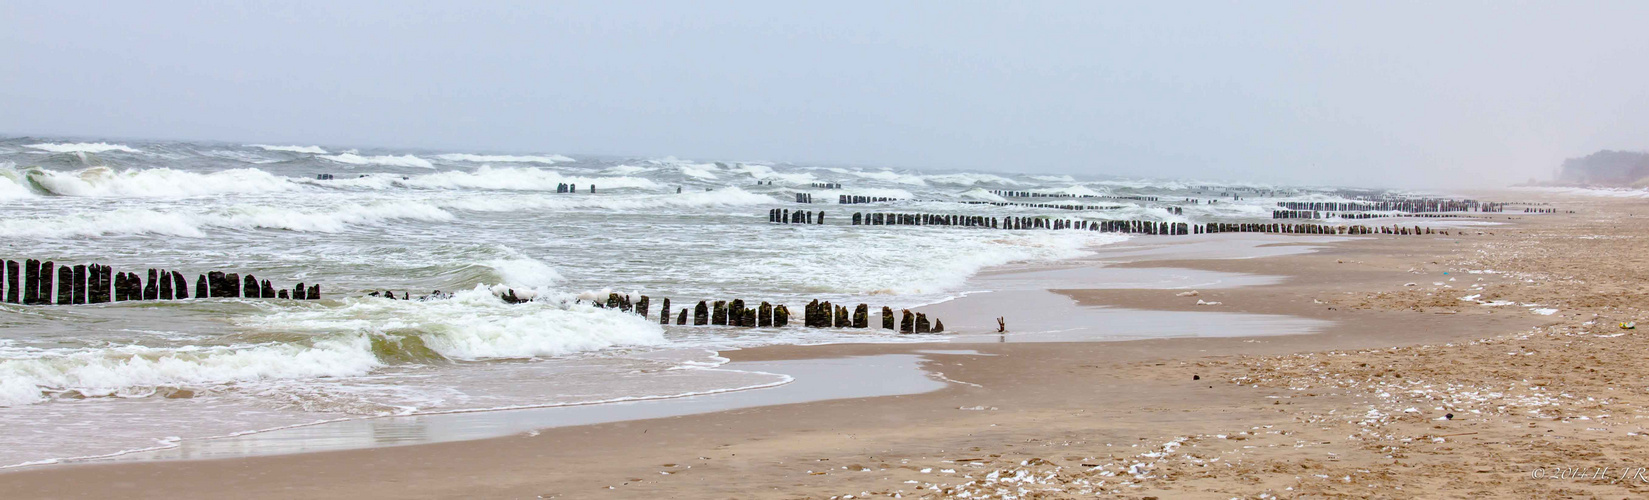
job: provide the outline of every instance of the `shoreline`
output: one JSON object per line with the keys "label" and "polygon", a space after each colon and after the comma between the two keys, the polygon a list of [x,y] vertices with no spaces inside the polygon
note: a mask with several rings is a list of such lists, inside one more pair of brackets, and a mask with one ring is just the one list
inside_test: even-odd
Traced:
{"label": "shoreline", "polygon": [[[1178,259],[1120,264],[1118,268],[1176,268],[1287,276],[1281,283],[1222,289],[1199,289],[1199,297],[1221,302],[1221,306],[1198,306],[1175,293],[1184,289],[1053,290],[1084,306],[1135,307],[1149,310],[1277,314],[1335,322],[1327,331],[1310,334],[1255,337],[1138,340],[1116,342],[835,344],[818,346],[768,346],[721,353],[736,362],[809,359],[941,349],[973,349],[982,355],[931,354],[923,368],[955,383],[929,393],[766,406],[658,419],[549,429],[531,435],[415,446],[189,462],[86,463],[0,472],[0,489],[42,496],[97,496],[96,485],[72,479],[91,473],[135,489],[120,489],[127,496],[208,496],[213,487],[235,487],[251,496],[456,496],[465,492],[504,496],[560,494],[587,496],[611,486],[625,496],[681,490],[688,497],[724,497],[732,491],[771,491],[771,496],[825,496],[847,492],[862,483],[888,486],[869,476],[938,477],[902,467],[935,456],[956,457],[955,449],[1007,451],[1021,438],[1042,441],[1061,436],[1090,443],[1092,432],[1121,442],[1123,435],[1157,438],[1168,425],[1178,433],[1229,426],[1228,420],[1180,416],[1173,409],[1263,421],[1269,412],[1243,406],[1254,398],[1287,395],[1283,389],[1234,387],[1223,381],[1206,386],[1177,376],[1207,356],[1268,356],[1329,349],[1347,349],[1451,342],[1489,334],[1523,331],[1555,320],[1482,308],[1442,315],[1337,306],[1332,295],[1381,290],[1403,292],[1411,272],[1391,268],[1410,254],[1448,255],[1456,238],[1417,239],[1388,237],[1332,242],[1314,252],[1247,259]],[[855,459],[860,469],[816,475],[796,461],[805,456]],[[351,485],[347,471],[389,473],[390,477]],[[1072,415],[1105,413],[1107,425],[1099,429]],[[866,441],[863,447],[848,446],[825,434]],[[283,484],[275,477],[306,477],[306,486]]]}

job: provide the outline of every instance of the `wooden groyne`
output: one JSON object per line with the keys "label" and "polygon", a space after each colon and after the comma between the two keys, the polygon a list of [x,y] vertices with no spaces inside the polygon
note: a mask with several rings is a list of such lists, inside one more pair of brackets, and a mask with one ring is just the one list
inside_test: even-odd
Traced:
{"label": "wooden groyne", "polygon": [[1505,204],[1466,199],[1420,198],[1410,199],[1379,199],[1350,202],[1278,202],[1277,207],[1288,210],[1331,212],[1363,212],[1392,211],[1414,213],[1459,212],[1502,212]]}
{"label": "wooden groyne", "polygon": [[809,185],[814,188],[831,189],[841,189],[843,185],[839,183],[820,183],[816,182]]}
{"label": "wooden groyne", "polygon": [[[578,193],[578,188],[576,184],[568,183],[559,183],[557,187],[557,193]],[[588,186],[588,192],[592,194],[596,193],[596,187],[593,183]],[[681,191],[678,187],[678,193]]]}
{"label": "wooden groyne", "polygon": [[1272,219],[1325,219],[1329,218],[1352,219],[1366,219],[1399,217],[1412,218],[1456,218],[1479,217],[1471,214],[1451,213],[1403,213],[1397,214],[1374,212],[1324,212],[1308,210],[1273,210]]}
{"label": "wooden groyne", "polygon": [[1027,198],[1081,198],[1125,200],[1155,202],[1159,201],[1159,197],[1153,196],[1128,196],[1106,195],[1082,195],[1066,193],[1057,193],[1026,191],[996,190],[990,190],[989,193],[1004,197]]}
{"label": "wooden groyne", "polygon": [[[132,301],[182,300],[191,298],[189,282],[179,271],[149,268],[146,274],[114,271],[110,266],[95,264],[58,265],[54,262],[28,259],[22,262],[8,259],[0,269],[0,286],[5,302],[28,305],[72,305]],[[318,300],[321,296],[320,285],[299,283],[292,290],[276,289],[270,281],[257,279],[253,275],[213,271],[198,276],[193,297],[198,298],[252,298]]]}
{"label": "wooden groyne", "polygon": [[896,202],[904,200],[898,198],[884,197],[855,196],[845,195],[839,195],[838,204],[854,204],[875,203]]}
{"label": "wooden groyne", "polygon": [[779,209],[775,208],[770,210],[769,215],[769,222],[774,223],[797,224],[824,224],[825,216],[825,211],[812,212],[800,210],[792,211],[788,209]]}
{"label": "wooden groyne", "polygon": [[813,203],[813,199],[811,193],[796,193],[796,202],[809,204]]}
{"label": "wooden groyne", "polygon": [[[787,306],[764,301],[756,304],[739,299],[725,300],[700,300],[691,309],[683,307],[672,317],[671,299],[663,298],[656,317],[661,325],[670,325],[673,318],[676,326],[722,326],[747,328],[786,327],[790,325],[791,313]],[[811,328],[870,329],[870,305],[861,303],[851,308],[815,299],[804,306],[803,326]],[[892,309],[884,306],[881,310],[881,328],[906,333],[942,333],[944,328],[943,323],[935,319],[930,326],[926,314],[904,311],[904,325],[900,327]],[[590,303],[593,307],[612,309],[650,319],[651,296],[616,293],[609,293],[605,299],[591,299]],[[519,299],[514,289],[508,289],[494,293],[509,303],[531,302]],[[391,291],[388,298],[396,298]],[[574,303],[584,303],[583,298]],[[378,296],[376,291],[370,296]]]}
{"label": "wooden groyne", "polygon": [[1450,234],[1447,230],[1436,230],[1419,226],[1384,226],[1266,223],[1192,223],[1140,220],[1112,220],[1098,221],[1063,219],[1042,217],[997,217],[972,215],[905,213],[856,213],[850,217],[851,225],[890,225],[945,226],[1016,230],[1034,230],[1038,229],[1092,231],[1150,235],[1178,235],[1228,233],[1254,233],[1348,235],[1369,234],[1409,235]]}

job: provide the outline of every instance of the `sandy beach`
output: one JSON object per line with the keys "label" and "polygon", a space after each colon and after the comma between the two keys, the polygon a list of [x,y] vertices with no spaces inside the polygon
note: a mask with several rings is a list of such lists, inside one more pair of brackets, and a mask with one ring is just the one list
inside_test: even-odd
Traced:
{"label": "sandy beach", "polygon": [[[1641,319],[1649,268],[1649,209],[1639,200],[1515,193],[1491,195],[1548,202],[1572,214],[1485,214],[1495,224],[1450,229],[1451,235],[1341,237],[1213,235],[1180,238],[1177,250],[1142,237],[1070,267],[1022,279],[1023,289],[976,294],[926,308],[962,336],[955,342],[762,347],[722,353],[738,364],[906,355],[942,388],[927,392],[794,403],[536,430],[487,439],[224,459],[93,462],[0,471],[0,498],[1054,498],[1109,496],[1128,498],[1419,497],[1639,497],[1649,491],[1648,456],[1641,417],[1649,406],[1639,354],[1647,341],[1619,324]],[[1091,343],[1082,336],[1153,327],[1150,320],[1185,337]],[[1105,286],[1104,278],[1183,275],[1150,288]],[[1070,332],[1031,339],[1013,332],[1067,323]],[[1009,334],[993,334],[995,316],[1006,317]],[[1274,326],[1311,330],[1279,335]],[[1106,318],[1136,318],[1107,326]]]}

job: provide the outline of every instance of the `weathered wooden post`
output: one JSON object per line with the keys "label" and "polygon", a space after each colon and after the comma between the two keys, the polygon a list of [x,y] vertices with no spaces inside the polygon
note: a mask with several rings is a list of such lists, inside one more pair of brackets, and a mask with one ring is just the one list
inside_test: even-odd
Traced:
{"label": "weathered wooden post", "polygon": [[156,279],[158,283],[157,288],[157,298],[160,300],[172,300],[173,294],[171,284],[172,282],[169,271],[161,270],[158,274]]}
{"label": "weathered wooden post", "polygon": [[241,283],[238,273],[229,273],[225,275],[225,282],[227,293],[227,297],[234,298],[238,298],[242,296],[241,291]]}
{"label": "weathered wooden post", "polygon": [[206,290],[207,294],[200,296],[205,297],[218,298],[226,295],[222,282],[224,279],[224,273],[217,271],[209,271],[205,276]]}
{"label": "weathered wooden post", "polygon": [[944,331],[944,327],[942,321],[935,319],[932,331],[932,333],[941,333]]}
{"label": "weathered wooden post", "polygon": [[694,326],[701,326],[709,324],[710,318],[709,308],[707,302],[701,300],[697,305],[694,312]]}
{"label": "weathered wooden post", "polygon": [[320,286],[319,284],[313,284],[308,287],[307,294],[307,300],[320,300],[321,297]]}
{"label": "weathered wooden post", "polygon": [[745,304],[742,299],[733,299],[729,305],[729,312],[728,325],[733,326],[748,326],[743,324]]}
{"label": "weathered wooden post", "polygon": [[785,305],[778,305],[774,308],[773,317],[773,327],[783,327],[788,324],[789,312]]}
{"label": "weathered wooden post", "polygon": [[650,300],[648,296],[641,295],[635,305],[635,309],[636,313],[644,318],[648,317],[650,306]]}
{"label": "weathered wooden post", "polygon": [[928,319],[924,313],[916,313],[916,322],[915,333],[924,334],[929,333],[930,327]]}
{"label": "weathered wooden post", "polygon": [[141,300],[156,300],[159,298],[158,289],[158,277],[157,270],[150,267],[147,271],[147,280],[141,292]]}
{"label": "weathered wooden post", "polygon": [[804,306],[804,327],[816,327],[818,322],[817,318],[818,314],[819,303],[818,299],[814,299]]}
{"label": "weathered wooden post", "polygon": [[249,274],[244,277],[244,284],[243,288],[245,297],[250,298],[261,298],[261,289],[260,284],[254,275]]}
{"label": "weathered wooden post", "polygon": [[76,265],[73,269],[73,304],[87,304],[87,265]]}
{"label": "weathered wooden post", "polygon": [[834,310],[835,315],[833,327],[838,328],[848,328],[853,324],[847,308],[844,306],[836,306]]}
{"label": "weathered wooden post", "polygon": [[56,302],[59,305],[70,305],[74,303],[74,269],[66,264],[58,269],[57,293]]}
{"label": "weathered wooden post", "polygon": [[289,299],[290,295],[289,290],[283,289],[279,290],[277,294],[277,298],[282,299]]}
{"label": "weathered wooden post", "polygon": [[94,295],[97,299],[97,303],[106,303],[111,301],[113,281],[113,274],[112,267],[107,265],[100,265],[98,275],[99,287]]}
{"label": "weathered wooden post", "polygon": [[664,298],[661,304],[661,312],[660,316],[662,325],[669,325],[671,317],[670,308],[670,302],[669,298]]}
{"label": "weathered wooden post", "polygon": [[303,300],[307,296],[305,284],[299,281],[294,287],[291,294],[291,299],[296,300]]}
{"label": "weathered wooden post", "polygon": [[202,273],[197,280],[195,290],[196,291],[195,298],[206,298],[211,297],[211,293],[212,289],[209,285],[208,276]]}
{"label": "weathered wooden post", "polygon": [[[276,298],[276,291],[269,280],[262,280],[260,291],[260,296],[263,298]],[[181,274],[176,277],[181,280]],[[187,297],[178,297],[182,299]]]}
{"label": "weathered wooden post", "polygon": [[24,278],[22,298],[22,303],[26,305],[33,305],[37,303],[37,297],[39,286],[40,262],[34,259],[26,259],[24,266]]}
{"label": "weathered wooden post", "polygon": [[881,311],[882,327],[884,329],[893,330],[897,329],[895,324],[896,320],[890,307],[884,306]]}
{"label": "weathered wooden post", "polygon": [[863,329],[868,327],[868,305],[862,303],[855,307],[852,319],[852,327],[854,328]]}
{"label": "weathered wooden post", "polygon": [[611,309],[615,309],[619,308],[621,302],[618,293],[609,293],[606,303],[605,307]]}
{"label": "weathered wooden post", "polygon": [[679,313],[676,323],[678,325],[686,325],[687,323],[688,312],[689,312],[687,308],[683,308]]}
{"label": "weathered wooden post", "polygon": [[129,289],[127,281],[127,273],[122,272],[115,274],[113,284],[113,301],[120,302],[128,300],[127,294]]}
{"label": "weathered wooden post", "polygon": [[907,309],[903,309],[902,312],[902,321],[900,327],[900,333],[914,333],[915,322],[913,313]]}
{"label": "weathered wooden post", "polygon": [[744,309],[741,315],[741,326],[749,328],[757,327],[758,317],[758,311],[752,307],[747,309]]}
{"label": "weathered wooden post", "polygon": [[724,326],[728,325],[727,303],[726,301],[715,301],[713,303],[711,317],[711,325]]}
{"label": "weathered wooden post", "polygon": [[769,327],[773,326],[773,306],[768,302],[764,301],[759,305],[758,312],[758,326],[763,327]]}
{"label": "weathered wooden post", "polygon": [[40,279],[39,288],[36,297],[36,303],[43,305],[50,305],[53,301],[53,285],[55,274],[55,264],[51,261],[46,261],[41,263]]}
{"label": "weathered wooden post", "polygon": [[5,262],[6,272],[5,270],[6,284],[5,288],[6,296],[6,302],[11,303],[21,303],[20,279],[21,267],[17,261],[11,260]]}

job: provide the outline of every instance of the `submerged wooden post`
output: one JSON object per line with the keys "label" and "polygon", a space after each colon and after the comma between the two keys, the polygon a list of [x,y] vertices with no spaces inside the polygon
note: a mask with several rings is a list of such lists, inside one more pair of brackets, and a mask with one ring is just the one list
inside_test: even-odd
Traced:
{"label": "submerged wooden post", "polygon": [[74,304],[87,304],[87,265],[76,265],[73,269],[73,298],[72,300]]}
{"label": "submerged wooden post", "polygon": [[727,324],[730,326],[747,326],[743,324],[745,304],[742,299],[733,299],[728,306],[729,315]]}
{"label": "submerged wooden post", "polygon": [[12,303],[21,303],[20,278],[21,267],[17,261],[9,260],[5,262],[6,272],[5,270],[6,284],[5,289],[6,295],[5,302]]}
{"label": "submerged wooden post", "polygon": [[915,322],[913,313],[907,309],[903,309],[902,312],[902,321],[900,327],[900,333],[914,333]]}
{"label": "submerged wooden post", "polygon": [[[269,280],[262,280],[260,291],[260,296],[263,298],[276,298],[276,291]],[[176,277],[181,281],[181,274]],[[177,298],[187,298],[181,296]]]}
{"label": "submerged wooden post", "polygon": [[204,297],[218,298],[226,295],[222,282],[224,279],[224,273],[217,271],[210,271],[205,275],[206,295],[200,295]]}
{"label": "submerged wooden post", "polygon": [[277,297],[280,299],[289,299],[290,297],[289,291],[283,288],[278,291]]}
{"label": "submerged wooden post", "polygon": [[650,305],[650,298],[643,294],[635,304],[635,312],[644,318],[648,316]]}
{"label": "submerged wooden post", "polygon": [[863,329],[868,327],[868,305],[861,303],[855,308],[852,319],[852,327],[854,328]]}
{"label": "submerged wooden post", "polygon": [[668,325],[670,322],[670,298],[664,298],[661,304],[661,324]]}
{"label": "submerged wooden post", "polygon": [[896,329],[896,320],[890,307],[884,306],[881,311],[882,327],[883,329],[894,330]]}
{"label": "submerged wooden post", "polygon": [[924,313],[916,313],[916,320],[915,333],[924,334],[929,333],[930,327],[928,319]]}
{"label": "submerged wooden post", "polygon": [[606,303],[606,308],[615,309],[619,307],[621,302],[618,293],[609,293]]}
{"label": "submerged wooden post", "polygon": [[743,310],[741,317],[741,326],[749,328],[757,327],[758,315],[758,311],[754,308],[748,308]]}
{"label": "submerged wooden post", "polygon": [[39,288],[36,297],[36,303],[44,305],[50,305],[53,301],[53,283],[55,275],[55,264],[51,261],[46,261],[41,263],[40,278]]}
{"label": "submerged wooden post", "polygon": [[773,327],[783,327],[788,324],[789,312],[785,305],[778,305],[774,308],[773,315]]}
{"label": "submerged wooden post", "polygon": [[158,287],[158,277],[157,270],[150,267],[147,271],[147,280],[141,292],[141,300],[156,300],[159,298]]}
{"label": "submerged wooden post", "polygon": [[211,297],[211,289],[209,286],[207,275],[203,274],[198,277],[195,290],[196,292],[196,298],[206,298]]}
{"label": "submerged wooden post", "polygon": [[244,277],[243,295],[248,298],[260,298],[262,297],[260,284],[254,275],[249,274]]}
{"label": "submerged wooden post", "polygon": [[320,284],[313,284],[308,287],[307,294],[307,300],[319,300],[321,297],[320,288]]}
{"label": "submerged wooden post", "polygon": [[291,295],[291,299],[296,300],[303,300],[307,295],[304,283],[300,282],[294,286]]}
{"label": "submerged wooden post", "polygon": [[225,284],[228,298],[238,298],[242,296],[241,291],[241,285],[240,278],[238,273],[230,273],[225,276]]}
{"label": "submerged wooden post", "polygon": [[711,315],[711,325],[724,326],[728,324],[727,309],[727,301],[715,301],[713,303]]}
{"label": "submerged wooden post", "polygon": [[686,325],[687,323],[688,309],[684,308],[680,311],[676,324],[679,325]]}
{"label": "submerged wooden post", "polygon": [[74,271],[72,267],[66,265],[58,268],[58,275],[56,304],[60,305],[70,305],[74,303]]}
{"label": "submerged wooden post", "polygon": [[162,270],[157,274],[157,298],[160,300],[172,300],[173,296],[173,291],[171,286],[172,280],[169,272]]}
{"label": "submerged wooden post", "polygon": [[764,327],[769,327],[773,326],[774,315],[773,306],[769,303],[763,300],[758,309],[757,326]]}
{"label": "submerged wooden post", "polygon": [[852,322],[848,311],[845,306],[835,306],[834,311],[834,319],[833,326],[836,328],[847,328],[851,326]]}
{"label": "submerged wooden post", "polygon": [[944,327],[942,321],[935,319],[933,326],[932,333],[941,333],[944,331]]}
{"label": "submerged wooden post", "polygon": [[22,303],[26,305],[33,305],[37,303],[37,297],[39,281],[40,267],[40,261],[32,259],[26,259],[24,266],[24,277],[22,299]]}
{"label": "submerged wooden post", "polygon": [[694,326],[701,326],[709,324],[710,317],[709,308],[707,302],[701,300],[697,305],[694,311]]}

